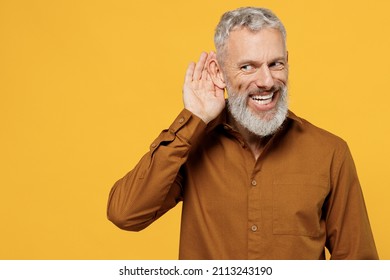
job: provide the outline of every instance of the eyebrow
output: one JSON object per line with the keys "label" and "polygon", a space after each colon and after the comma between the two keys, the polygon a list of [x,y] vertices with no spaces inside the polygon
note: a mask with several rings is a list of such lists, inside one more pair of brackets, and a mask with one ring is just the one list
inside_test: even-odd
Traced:
{"label": "eyebrow", "polygon": [[[236,64],[240,65],[251,64],[255,65],[259,64],[259,62],[255,60],[249,59],[245,59],[241,61],[237,61],[239,62]],[[281,61],[281,60],[285,61],[287,60],[285,56],[279,56],[277,57],[272,59],[267,63],[271,63],[277,61]]]}

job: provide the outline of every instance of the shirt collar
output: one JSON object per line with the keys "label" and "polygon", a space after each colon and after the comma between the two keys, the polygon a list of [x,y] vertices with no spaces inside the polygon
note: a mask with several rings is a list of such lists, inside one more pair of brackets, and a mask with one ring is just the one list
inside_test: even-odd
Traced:
{"label": "shirt collar", "polygon": [[302,125],[303,124],[302,119],[295,115],[292,111],[288,110],[287,118],[292,119],[292,120],[297,122]]}

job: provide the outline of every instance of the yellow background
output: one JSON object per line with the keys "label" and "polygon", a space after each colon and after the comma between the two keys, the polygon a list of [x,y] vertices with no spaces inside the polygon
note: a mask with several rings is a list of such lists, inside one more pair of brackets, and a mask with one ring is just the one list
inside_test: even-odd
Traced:
{"label": "yellow background", "polygon": [[196,60],[201,51],[214,49],[212,40],[214,28],[223,12],[241,6],[254,5],[272,8],[287,27],[290,65],[290,105],[295,113],[344,138],[350,145],[359,173],[379,253],[382,259],[390,259],[389,199],[390,195],[389,161],[390,155],[389,103],[390,27],[390,1],[302,1],[224,1],[203,0],[191,1],[157,1],[35,0],[0,0],[0,144],[0,259],[177,259],[180,216],[180,205],[141,233],[132,233],[119,230],[106,219],[106,204],[109,191],[114,182],[132,168],[161,130],[167,127],[182,108],[181,89],[185,70],[189,61]]}

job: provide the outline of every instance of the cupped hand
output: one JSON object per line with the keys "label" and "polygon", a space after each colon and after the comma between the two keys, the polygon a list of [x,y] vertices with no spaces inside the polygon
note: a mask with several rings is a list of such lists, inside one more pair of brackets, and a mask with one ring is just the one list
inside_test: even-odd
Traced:
{"label": "cupped hand", "polygon": [[211,52],[208,54],[204,51],[200,56],[198,63],[191,62],[187,69],[183,89],[183,95],[184,107],[203,120],[206,124],[217,117],[221,112],[225,106],[224,89],[216,86],[213,82],[207,69],[207,66],[211,59],[215,59],[215,53]]}

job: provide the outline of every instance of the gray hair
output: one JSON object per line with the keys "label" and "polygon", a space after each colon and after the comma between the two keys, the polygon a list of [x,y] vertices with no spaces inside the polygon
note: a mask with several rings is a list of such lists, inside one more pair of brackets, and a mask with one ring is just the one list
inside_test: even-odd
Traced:
{"label": "gray hair", "polygon": [[225,50],[226,41],[229,36],[230,32],[238,28],[243,27],[247,28],[252,31],[258,31],[263,28],[274,28],[280,31],[284,39],[285,44],[286,42],[286,32],[285,28],[283,24],[277,16],[270,10],[264,8],[248,7],[243,7],[235,10],[229,11],[223,14],[216,28],[214,37],[214,41],[217,52],[218,61],[221,63],[221,58]]}

